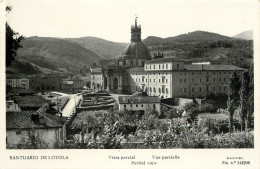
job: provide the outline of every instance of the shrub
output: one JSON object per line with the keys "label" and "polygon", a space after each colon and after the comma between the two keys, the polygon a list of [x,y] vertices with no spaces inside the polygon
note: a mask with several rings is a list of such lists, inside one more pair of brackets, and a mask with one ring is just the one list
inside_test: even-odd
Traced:
{"label": "shrub", "polygon": [[206,103],[202,105],[200,109],[201,114],[202,113],[204,113],[208,112],[213,113],[217,111],[217,108],[213,107],[213,105],[211,104]]}
{"label": "shrub", "polygon": [[203,119],[199,120],[199,122],[198,127],[205,133],[209,134],[209,132],[216,133],[218,129],[216,127],[216,121],[208,115],[209,116],[207,116]]}
{"label": "shrub", "polygon": [[171,109],[165,112],[164,113],[165,118],[168,118],[169,119],[181,117],[181,114],[178,114],[176,110],[177,109]]}
{"label": "shrub", "polygon": [[169,129],[169,124],[165,123],[160,123],[159,130],[163,133],[167,133]]}
{"label": "shrub", "polygon": [[144,139],[144,144],[139,146],[139,148],[150,148],[154,149],[161,148],[253,148],[254,146],[254,136],[252,133],[242,132],[233,133],[232,135],[226,134],[228,135],[207,135],[202,132],[196,132],[198,131],[190,132],[186,130],[182,130],[180,135],[176,135],[175,133],[169,133],[155,132],[147,134]]}

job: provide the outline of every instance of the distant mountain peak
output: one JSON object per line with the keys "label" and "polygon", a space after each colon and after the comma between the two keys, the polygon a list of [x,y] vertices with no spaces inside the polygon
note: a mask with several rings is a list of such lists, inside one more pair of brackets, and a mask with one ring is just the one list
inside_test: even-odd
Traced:
{"label": "distant mountain peak", "polygon": [[236,38],[248,40],[253,40],[253,30],[246,30],[248,31],[244,31],[232,37],[235,38]]}

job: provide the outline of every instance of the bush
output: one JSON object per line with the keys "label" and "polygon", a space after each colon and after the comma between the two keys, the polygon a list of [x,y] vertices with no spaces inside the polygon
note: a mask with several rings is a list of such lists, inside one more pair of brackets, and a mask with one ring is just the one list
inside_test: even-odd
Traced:
{"label": "bush", "polygon": [[150,148],[154,149],[161,148],[165,149],[166,148],[253,148],[254,146],[254,136],[252,133],[244,132],[239,132],[233,133],[230,135],[209,135],[205,134],[202,132],[190,132],[186,130],[182,130],[180,135],[176,135],[175,133],[168,133],[156,132],[150,133],[146,135],[144,140],[144,144],[140,145],[139,144],[139,148]]}
{"label": "bush", "polygon": [[200,112],[203,113],[210,112],[211,113],[215,113],[217,110],[218,109],[212,106],[214,105],[206,103],[202,105],[200,109]]}
{"label": "bush", "polygon": [[176,110],[177,109],[171,109],[165,112],[164,113],[165,118],[168,118],[169,119],[181,117],[181,114],[178,114]]}
{"label": "bush", "polygon": [[169,129],[169,124],[165,123],[160,123],[159,130],[163,133],[167,133]]}
{"label": "bush", "polygon": [[208,115],[209,116],[207,116],[203,119],[200,120],[198,126],[203,132],[209,134],[209,132],[215,133],[219,130],[216,128],[217,124],[216,126],[216,121]]}

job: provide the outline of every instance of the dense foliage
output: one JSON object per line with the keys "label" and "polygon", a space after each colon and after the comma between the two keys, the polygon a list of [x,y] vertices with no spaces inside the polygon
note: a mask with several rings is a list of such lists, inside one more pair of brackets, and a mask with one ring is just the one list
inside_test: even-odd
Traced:
{"label": "dense foliage", "polygon": [[[10,66],[13,60],[15,60],[15,58],[17,54],[17,50],[22,47],[21,42],[24,38],[23,36],[19,35],[19,33],[14,31],[6,21],[6,66]],[[7,12],[9,12],[11,11],[11,7],[9,6],[7,6],[6,9]]]}
{"label": "dense foliage", "polygon": [[254,107],[253,109],[254,103],[254,81],[253,64],[251,64],[251,65],[248,72],[244,71],[241,77],[238,77],[238,76],[235,71],[230,79],[228,97],[227,105],[228,107],[227,111],[229,112],[229,128],[230,132],[232,132],[234,127],[233,122],[234,117],[233,117],[235,112],[238,112],[239,119],[241,131],[251,128],[254,115]]}

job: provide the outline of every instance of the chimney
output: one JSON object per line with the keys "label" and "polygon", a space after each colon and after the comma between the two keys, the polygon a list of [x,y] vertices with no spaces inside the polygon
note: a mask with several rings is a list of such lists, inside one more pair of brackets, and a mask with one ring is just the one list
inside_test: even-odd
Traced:
{"label": "chimney", "polygon": [[32,114],[31,117],[32,121],[36,124],[39,124],[40,123],[40,119],[39,114]]}
{"label": "chimney", "polygon": [[41,125],[42,125],[46,122],[44,122],[44,118],[42,116],[41,118],[39,114],[33,114],[32,113],[31,118],[34,124]]}

